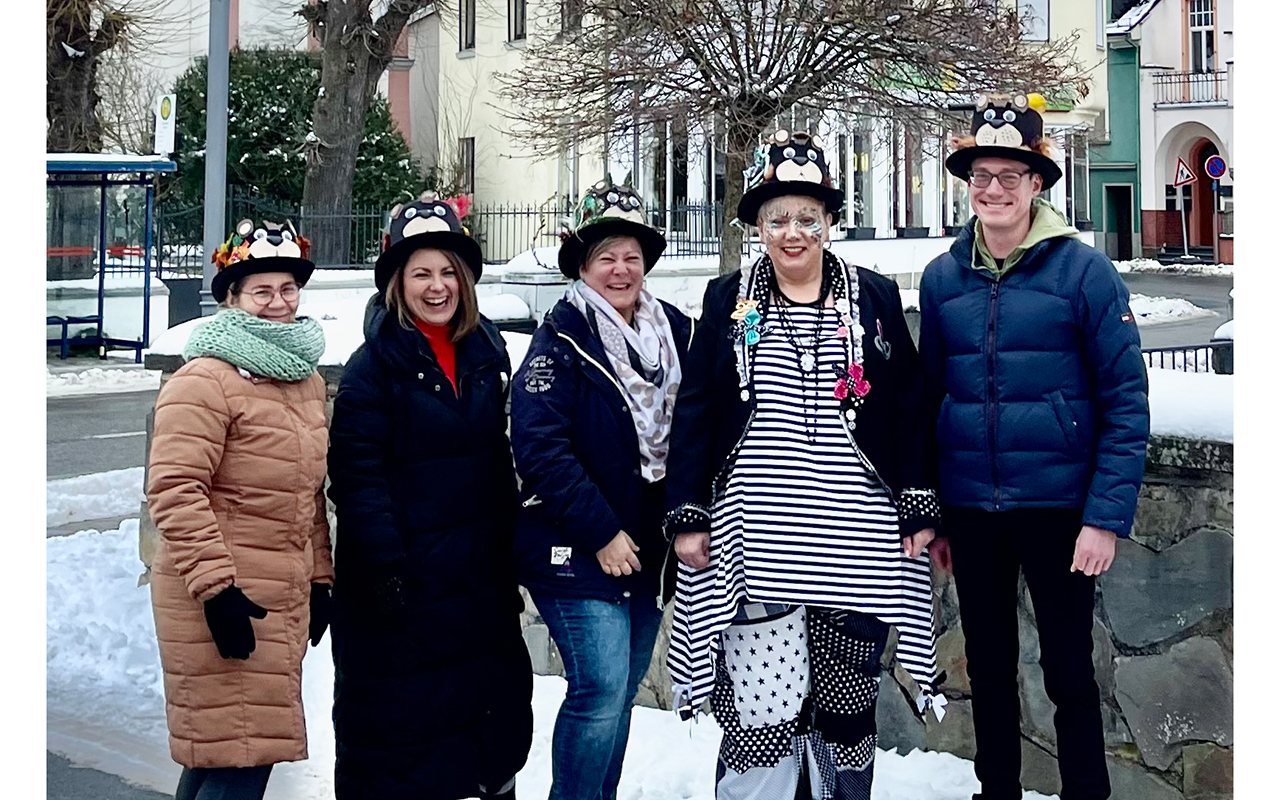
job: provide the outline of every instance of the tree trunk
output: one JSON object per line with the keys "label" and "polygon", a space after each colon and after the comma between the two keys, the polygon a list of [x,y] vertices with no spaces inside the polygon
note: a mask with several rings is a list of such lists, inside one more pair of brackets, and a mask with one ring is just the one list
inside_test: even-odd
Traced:
{"label": "tree trunk", "polygon": [[[47,103],[47,151],[65,153],[99,153],[102,149],[102,131],[97,116],[98,94],[96,90],[97,52],[87,31],[60,25],[51,33],[46,52]],[[50,190],[47,197],[47,248],[90,247],[94,255],[48,255],[46,261],[46,280],[62,280],[92,277],[95,273],[96,251],[99,230],[98,192],[92,188],[68,187]],[[72,57],[61,47],[63,42],[81,52],[80,56]]]}
{"label": "tree trunk", "polygon": [[741,267],[744,228],[734,223],[744,190],[744,172],[751,158],[759,136],[768,120],[756,120],[753,114],[734,115],[735,121],[728,124],[724,199],[724,216],[721,239],[719,273],[723,275],[731,273]]}

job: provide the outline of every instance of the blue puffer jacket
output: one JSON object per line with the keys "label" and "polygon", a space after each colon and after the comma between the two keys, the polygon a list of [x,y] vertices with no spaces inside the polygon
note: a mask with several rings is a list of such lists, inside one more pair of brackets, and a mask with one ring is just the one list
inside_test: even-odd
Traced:
{"label": "blue puffer jacket", "polygon": [[1034,243],[1002,279],[974,266],[974,221],[969,222],[950,249],[927,265],[921,287],[921,352],[924,357],[931,400],[937,410],[936,441],[941,503],[948,506],[1000,511],[1021,508],[1083,508],[1083,523],[1129,536],[1144,470],[1149,423],[1146,374],[1127,288],[1106,255],[1072,238],[1061,236]]}

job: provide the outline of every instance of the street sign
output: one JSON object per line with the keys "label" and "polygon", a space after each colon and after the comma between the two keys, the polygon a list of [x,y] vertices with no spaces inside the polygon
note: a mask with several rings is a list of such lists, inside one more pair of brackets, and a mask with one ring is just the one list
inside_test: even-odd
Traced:
{"label": "street sign", "polygon": [[1204,166],[1206,173],[1216,181],[1224,176],[1227,171],[1227,166],[1225,160],[1219,155],[1212,155],[1206,159]]}
{"label": "street sign", "polygon": [[171,93],[158,97],[155,109],[155,135],[154,154],[167,155],[173,152],[174,148],[176,113],[176,96]]}
{"label": "street sign", "polygon": [[1179,156],[1175,178],[1173,184],[1176,188],[1185,185],[1195,182],[1197,178],[1184,160]]}

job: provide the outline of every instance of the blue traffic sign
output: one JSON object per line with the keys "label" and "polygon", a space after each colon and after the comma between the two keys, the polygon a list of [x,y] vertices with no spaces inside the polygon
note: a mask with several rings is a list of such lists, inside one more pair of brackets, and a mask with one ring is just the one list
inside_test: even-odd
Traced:
{"label": "blue traffic sign", "polygon": [[1224,159],[1218,155],[1214,155],[1207,158],[1204,165],[1206,173],[1213,179],[1219,179],[1225,175],[1227,171],[1227,165]]}

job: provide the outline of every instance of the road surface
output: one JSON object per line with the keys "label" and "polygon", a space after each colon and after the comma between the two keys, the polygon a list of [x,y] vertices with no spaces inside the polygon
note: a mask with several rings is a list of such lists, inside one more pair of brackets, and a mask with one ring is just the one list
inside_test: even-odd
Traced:
{"label": "road surface", "polygon": [[46,467],[48,480],[139,466],[144,465],[146,438],[146,416],[154,405],[158,390],[149,391],[46,398],[47,458]]}

